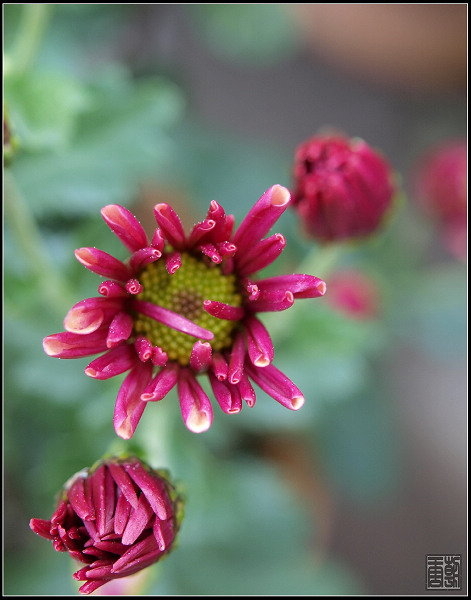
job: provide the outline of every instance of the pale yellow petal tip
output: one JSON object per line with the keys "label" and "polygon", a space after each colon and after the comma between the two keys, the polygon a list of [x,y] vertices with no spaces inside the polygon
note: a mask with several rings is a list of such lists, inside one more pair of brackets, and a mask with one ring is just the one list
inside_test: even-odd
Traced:
{"label": "pale yellow petal tip", "polygon": [[304,404],[305,400],[304,396],[300,395],[301,396],[296,396],[292,398],[291,403],[293,411],[294,410],[299,410]]}
{"label": "pale yellow petal tip", "polygon": [[263,367],[261,368],[268,366],[270,363],[270,361],[268,357],[261,355],[263,356],[258,357],[254,362],[254,365],[258,367]]}
{"label": "pale yellow petal tip", "polygon": [[94,369],[87,367],[89,368],[86,368],[84,372],[85,372],[86,375],[92,378],[96,378],[98,372]]}
{"label": "pale yellow petal tip", "polygon": [[322,296],[326,294],[327,288],[326,283],[322,281],[322,282],[318,284],[317,288],[319,292]]}
{"label": "pale yellow petal tip", "polygon": [[92,333],[98,329],[102,323],[104,316],[102,310],[89,311],[85,311],[81,308],[74,308],[76,309],[71,309],[64,319],[64,328],[69,332],[83,335]]}
{"label": "pale yellow petal tip", "polygon": [[120,427],[116,428],[116,432],[118,436],[125,440],[127,440],[131,438],[132,437],[132,433],[129,424],[126,420]]}
{"label": "pale yellow petal tip", "polygon": [[208,430],[212,423],[212,416],[207,413],[203,411],[198,411],[195,406],[190,413],[187,419],[186,424],[187,428],[194,433],[201,433]]}
{"label": "pale yellow petal tip", "polygon": [[168,206],[166,203],[159,203],[154,206],[154,210],[160,213],[166,210]]}
{"label": "pale yellow petal tip", "polygon": [[107,216],[116,211],[119,210],[119,206],[114,204],[110,204],[105,206],[100,210],[100,211],[102,215]]}
{"label": "pale yellow petal tip", "polygon": [[63,344],[52,336],[50,336],[43,339],[43,349],[47,355],[53,357],[58,355],[62,352],[63,348]]}
{"label": "pale yellow petal tip", "polygon": [[272,206],[277,206],[282,207],[289,203],[290,199],[290,193],[287,188],[277,184],[277,185],[273,186],[272,192],[271,201]]}

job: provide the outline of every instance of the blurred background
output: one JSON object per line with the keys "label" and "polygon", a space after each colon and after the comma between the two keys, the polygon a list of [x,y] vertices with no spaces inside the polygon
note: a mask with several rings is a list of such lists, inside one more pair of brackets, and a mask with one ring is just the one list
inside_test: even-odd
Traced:
{"label": "blurred background", "polygon": [[[293,153],[298,144],[327,127],[361,139],[383,152],[401,178],[404,198],[384,230],[366,242],[346,246],[328,270],[321,257],[310,273],[326,279],[328,292],[323,299],[306,300],[275,319],[275,364],[303,390],[307,401],[300,412],[290,413],[260,392],[255,407],[229,417],[216,408],[213,427],[198,437],[184,429],[176,396],[148,408],[129,446],[155,467],[166,467],[183,482],[188,500],[178,548],[128,592],[162,595],[260,594],[351,595],[408,595],[425,593],[425,554],[463,554],[463,594],[467,592],[467,245],[445,239],[439,222],[417,203],[416,172],[425,154],[447,142],[467,139],[467,5],[271,4],[4,5],[4,155],[5,159],[4,298],[4,593],[8,595],[64,595],[76,593],[72,561],[29,531],[30,517],[51,518],[56,493],[70,476],[119,446],[111,422],[118,381],[92,381],[82,373],[89,360],[55,361],[43,354],[42,337],[61,330],[63,318],[73,303],[96,294],[98,280],[75,261],[73,249],[91,245],[125,258],[98,213],[103,205],[118,202],[133,210],[150,229],[153,204],[169,201],[188,226],[204,216],[213,198],[239,221],[266,189],[277,182],[290,188]],[[279,269],[292,272],[317,245],[301,235],[295,213],[289,212],[276,225],[288,242]],[[328,287],[353,270],[367,277],[375,291],[356,312]]]}

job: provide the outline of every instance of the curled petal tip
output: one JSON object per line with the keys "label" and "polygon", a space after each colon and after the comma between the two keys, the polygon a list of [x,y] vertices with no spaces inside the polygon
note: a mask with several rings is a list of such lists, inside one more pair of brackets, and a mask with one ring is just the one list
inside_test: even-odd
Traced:
{"label": "curled petal tip", "polygon": [[261,356],[254,361],[254,365],[258,367],[262,367],[262,368],[269,365],[271,361],[270,360],[267,356]]}
{"label": "curled petal tip", "polygon": [[287,188],[277,184],[278,185],[273,186],[272,192],[271,203],[274,206],[284,206],[289,203],[290,199],[290,193]]}
{"label": "curled petal tip", "polygon": [[322,281],[317,285],[317,289],[322,296],[326,294],[327,288],[326,283],[323,281]]}
{"label": "curled petal tip", "polygon": [[54,336],[48,336],[43,339],[43,348],[45,352],[48,356],[54,357],[61,353],[63,346]]}
{"label": "curled petal tip", "polygon": [[300,395],[296,396],[295,396],[291,399],[292,409],[295,410],[299,410],[304,404],[305,400],[304,396]]}
{"label": "curled petal tip", "polygon": [[194,433],[201,433],[208,430],[212,423],[212,416],[204,411],[200,411],[195,407],[193,407],[186,421],[186,425],[188,429]]}

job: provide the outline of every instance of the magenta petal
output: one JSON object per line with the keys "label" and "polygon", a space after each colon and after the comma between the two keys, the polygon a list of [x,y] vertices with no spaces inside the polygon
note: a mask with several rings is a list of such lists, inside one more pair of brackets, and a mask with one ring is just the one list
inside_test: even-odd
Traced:
{"label": "magenta petal", "polygon": [[140,313],[152,318],[161,323],[173,329],[201,339],[209,341],[214,338],[214,334],[208,330],[201,327],[179,314],[146,301],[134,300],[131,307]]}
{"label": "magenta petal", "polygon": [[206,312],[213,316],[217,318],[222,319],[233,321],[239,321],[244,317],[245,313],[245,309],[242,307],[237,307],[226,304],[222,302],[209,300],[205,300],[203,303],[203,307]]}
{"label": "magenta petal", "polygon": [[246,353],[243,332],[239,332],[236,336],[233,343],[232,351],[229,358],[228,379],[231,384],[235,384],[239,382],[242,376],[244,369],[244,362]]}
{"label": "magenta petal", "polygon": [[53,540],[55,536],[50,534],[51,522],[43,519],[31,518],[29,525],[32,531],[37,534],[49,540]]}
{"label": "magenta petal", "polygon": [[109,326],[107,341],[107,346],[110,348],[117,346],[120,342],[128,340],[132,333],[133,325],[133,318],[129,313],[122,311],[114,317]]}
{"label": "magenta petal", "polygon": [[234,256],[237,251],[237,246],[231,242],[226,241],[220,242],[215,244],[217,250],[220,256],[224,259]]}
{"label": "magenta petal", "polygon": [[105,252],[95,248],[89,247],[86,247],[75,250],[75,256],[87,269],[101,276],[124,282],[128,280],[132,274],[130,269],[124,263]]}
{"label": "magenta petal", "polygon": [[90,580],[83,584],[78,590],[80,594],[87,595],[91,594],[93,592],[104,585],[108,581],[106,580]]}
{"label": "magenta petal", "polygon": [[107,335],[107,328],[102,328],[90,334],[84,335],[67,332],[53,334],[44,338],[43,343],[44,352],[50,356],[58,358],[68,359],[85,357],[102,352],[108,349],[106,341]]}
{"label": "magenta petal", "polygon": [[137,365],[137,355],[132,345],[121,345],[110,350],[90,363],[85,369],[85,374],[93,378],[101,380],[105,380],[125,372]]}
{"label": "magenta petal", "polygon": [[107,205],[101,209],[101,213],[105,221],[110,228],[130,252],[134,252],[148,245],[148,238],[143,228],[139,222],[129,210],[119,205]]}
{"label": "magenta petal", "polygon": [[234,222],[232,215],[227,215],[222,207],[214,200],[212,200],[206,218],[211,220],[216,224],[207,237],[207,241],[214,243],[224,242],[230,239]]}
{"label": "magenta petal", "polygon": [[141,401],[140,397],[147,385],[152,375],[153,366],[151,362],[139,363],[126,377],[119,391],[116,402],[113,422],[117,435],[125,439],[129,439],[132,437],[147,403]]}
{"label": "magenta petal", "polygon": [[158,228],[156,229],[155,229],[151,243],[152,247],[156,248],[157,249],[161,252],[163,252],[165,245],[165,240],[163,236],[162,231]]}
{"label": "magenta petal", "polygon": [[249,380],[248,374],[244,373],[240,381],[237,385],[239,391],[242,399],[246,402],[248,407],[253,407],[255,403],[256,397],[255,391]]}
{"label": "magenta petal", "polygon": [[170,363],[160,371],[148,385],[141,396],[141,400],[145,402],[152,401],[158,401],[164,398],[170,390],[174,387],[177,382],[179,368],[176,363]]}
{"label": "magenta petal", "polygon": [[93,474],[91,478],[91,482],[93,494],[93,502],[96,513],[96,526],[100,538],[105,534],[106,510],[106,501],[105,478],[106,469],[102,463]]}
{"label": "magenta petal", "polygon": [[152,533],[141,541],[133,545],[112,565],[112,573],[121,573],[128,572],[125,574],[130,574],[132,568],[137,560],[140,564],[139,568],[143,568],[144,556],[150,552],[157,549],[154,535]]}
{"label": "magenta petal", "polygon": [[137,508],[133,510],[129,518],[125,529],[122,536],[122,544],[126,545],[130,545],[134,543],[144,530],[153,514],[154,514],[144,494],[140,494],[139,500]]}
{"label": "magenta petal", "polygon": [[238,247],[238,251],[242,254],[251,248],[265,236],[288,206],[290,199],[290,193],[286,188],[280,185],[274,185],[267,190],[255,204],[241,223],[234,236],[232,241]]}
{"label": "magenta petal", "polygon": [[140,462],[136,461],[134,463],[125,463],[125,469],[131,478],[137,485],[141,489],[153,511],[159,519],[164,520],[168,518],[167,511],[162,493],[155,479],[147,471]]}
{"label": "magenta petal", "polygon": [[164,551],[166,547],[166,543],[162,530],[161,521],[158,519],[156,519],[153,526],[153,533],[159,549],[162,553]]}
{"label": "magenta petal", "polygon": [[154,346],[152,350],[152,354],[151,358],[152,362],[155,366],[158,366],[162,367],[166,365],[168,360],[168,356],[166,352],[160,347],[158,346]]}
{"label": "magenta petal", "polygon": [[253,245],[244,253],[237,252],[235,259],[238,274],[242,277],[249,275],[266,267],[276,260],[286,246],[286,240],[282,234],[275,234]]}
{"label": "magenta petal", "polygon": [[71,486],[67,493],[68,500],[76,514],[84,521],[95,519],[95,515],[93,510],[89,510],[92,508],[89,504],[85,494],[84,477],[78,476]]}
{"label": "magenta petal", "polygon": [[266,298],[262,300],[262,294],[258,299],[248,303],[247,307],[252,312],[259,312],[282,311],[291,307],[294,302],[294,297],[291,291],[277,291],[277,292],[266,293]]}
{"label": "magenta petal", "polygon": [[293,293],[294,298],[316,298],[324,295],[326,291],[326,285],[324,281],[314,276],[303,274],[289,274],[291,275],[279,276],[256,281],[261,293],[260,298],[263,299],[272,292],[289,291]]}
{"label": "magenta petal", "polygon": [[241,395],[237,386],[229,384],[227,381],[220,381],[211,373],[209,373],[209,379],[214,395],[222,410],[228,414],[235,414],[241,411],[242,406]]}
{"label": "magenta petal", "polygon": [[128,292],[126,290],[122,285],[115,281],[109,280],[102,282],[98,288],[98,292],[102,295],[108,298],[124,298],[128,296]]}
{"label": "magenta petal", "polygon": [[200,385],[192,374],[188,369],[183,369],[178,380],[178,392],[182,416],[185,424],[188,429],[195,433],[199,433],[208,430],[212,424],[213,414],[212,408],[209,399]]}
{"label": "magenta petal", "polygon": [[104,323],[109,323],[117,312],[123,308],[124,304],[124,299],[95,297],[83,300],[74,305],[68,312],[64,320],[64,327],[68,332],[84,335],[94,332]]}
{"label": "magenta petal", "polygon": [[58,505],[56,509],[51,518],[51,528],[60,524],[63,523],[66,518],[68,512],[67,508],[67,504],[66,500],[62,499]]}
{"label": "magenta petal", "polygon": [[181,267],[182,261],[180,252],[173,252],[165,256],[165,262],[167,271],[171,276]]}
{"label": "magenta petal", "polygon": [[188,241],[190,247],[193,247],[204,238],[208,235],[207,234],[213,230],[216,224],[216,221],[212,219],[204,219],[204,220],[196,224],[193,228],[189,236]]}
{"label": "magenta petal", "polygon": [[198,249],[205,255],[209,257],[213,262],[217,264],[221,263],[222,259],[215,246],[211,243],[206,243],[198,245]]}
{"label": "magenta petal", "polygon": [[253,282],[248,279],[244,279],[242,283],[243,287],[248,295],[248,299],[251,301],[258,299],[260,295],[260,291],[257,284]]}
{"label": "magenta petal", "polygon": [[133,482],[129,477],[122,465],[109,462],[108,464],[108,468],[116,484],[129,504],[135,509],[138,503],[138,498],[135,490],[135,486]]}
{"label": "magenta petal", "polygon": [[212,368],[215,375],[220,382],[226,379],[228,374],[228,364],[225,358],[218,352],[214,352],[212,359]]}
{"label": "magenta petal", "polygon": [[131,257],[129,263],[134,273],[137,273],[146,265],[156,261],[163,255],[158,249],[151,247],[145,247],[136,251]]}
{"label": "magenta petal", "polygon": [[256,317],[249,317],[244,322],[248,352],[251,362],[258,367],[264,367],[272,362],[274,355],[274,350],[272,342],[268,332],[264,325]]}
{"label": "magenta petal", "polygon": [[159,203],[154,208],[154,214],[157,222],[169,244],[175,249],[180,250],[184,249],[186,244],[184,231],[180,219],[173,209],[167,203]]}
{"label": "magenta petal", "polygon": [[206,342],[201,342],[199,339],[193,346],[190,358],[190,365],[194,371],[199,372],[208,369],[211,364],[212,353],[212,349],[210,344]]}
{"label": "magenta petal", "polygon": [[146,362],[151,359],[152,355],[152,351],[153,349],[152,344],[147,338],[139,336],[135,341],[134,346],[136,351],[139,358],[142,362]]}
{"label": "magenta petal", "polygon": [[259,387],[285,407],[294,410],[300,409],[304,403],[304,397],[301,392],[288,377],[271,364],[263,368],[257,368],[247,361],[246,366],[247,373]]}
{"label": "magenta petal", "polygon": [[137,279],[133,278],[132,278],[127,281],[125,286],[127,293],[132,295],[136,295],[142,292],[143,291],[143,287]]}
{"label": "magenta petal", "polygon": [[[132,507],[131,505],[122,493],[117,500],[114,519],[114,530],[117,535],[121,537],[124,530],[125,530],[129,516],[131,512]],[[136,495],[136,507],[138,501]]]}

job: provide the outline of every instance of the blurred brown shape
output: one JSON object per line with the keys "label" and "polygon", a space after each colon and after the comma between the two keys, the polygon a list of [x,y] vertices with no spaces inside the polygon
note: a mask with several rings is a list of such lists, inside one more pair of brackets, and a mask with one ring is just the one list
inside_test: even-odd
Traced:
{"label": "blurred brown shape", "polygon": [[298,27],[315,53],[330,63],[380,84],[418,91],[429,91],[450,88],[465,88],[467,79],[467,4],[293,4],[288,6]]}

